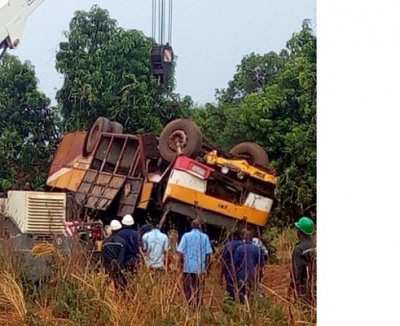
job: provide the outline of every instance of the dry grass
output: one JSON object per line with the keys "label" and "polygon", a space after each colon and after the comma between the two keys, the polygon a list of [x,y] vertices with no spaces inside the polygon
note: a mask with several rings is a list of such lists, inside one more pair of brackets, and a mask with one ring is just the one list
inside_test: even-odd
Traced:
{"label": "dry grass", "polygon": [[290,262],[292,253],[295,245],[297,241],[297,231],[293,229],[285,229],[280,233],[279,233],[277,237],[272,241],[272,245],[276,248],[276,254],[277,258],[280,262],[285,263]]}
{"label": "dry grass", "polygon": [[[0,266],[0,325],[54,326],[58,325],[95,326],[109,325],[116,326],[142,325],[147,326],[188,326],[229,325],[233,326],[256,325],[315,325],[315,312],[308,312],[289,301],[283,290],[287,281],[287,265],[267,267],[275,272],[269,276],[280,280],[270,280],[267,269],[265,284],[263,288],[265,297],[244,305],[235,305],[224,302],[224,287],[218,283],[219,267],[218,260],[214,259],[212,270],[207,279],[202,310],[195,312],[190,310],[185,299],[182,286],[182,274],[173,267],[169,273],[155,274],[149,271],[145,266],[141,266],[135,276],[129,278],[128,287],[124,293],[120,293],[107,284],[105,274],[94,272],[87,263],[87,258],[77,250],[73,256],[67,257],[56,252],[53,248],[43,246],[34,250],[37,255],[52,255],[54,261],[53,280],[44,284],[36,289],[29,284],[22,285],[21,279],[16,270],[10,271]],[[283,256],[289,248],[286,243],[290,237],[288,232],[277,239],[278,253]]]}
{"label": "dry grass", "polygon": [[27,312],[24,295],[23,292],[22,287],[16,279],[14,275],[9,272],[5,270],[1,270],[0,273],[0,325],[22,325],[26,318]]}

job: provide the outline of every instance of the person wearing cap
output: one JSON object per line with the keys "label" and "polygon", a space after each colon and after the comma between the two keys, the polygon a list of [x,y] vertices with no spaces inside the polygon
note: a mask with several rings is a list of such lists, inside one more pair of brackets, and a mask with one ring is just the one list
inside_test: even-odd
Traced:
{"label": "person wearing cap", "polygon": [[119,236],[125,240],[126,244],[126,248],[124,260],[124,268],[133,273],[135,270],[139,254],[139,233],[133,229],[134,221],[133,217],[129,213],[123,217],[122,222],[122,228],[119,232]]}
{"label": "person wearing cap", "polygon": [[103,262],[106,273],[114,282],[116,289],[123,289],[127,286],[127,281],[125,277],[123,272],[123,268],[126,246],[126,241],[118,234],[122,227],[121,223],[117,220],[112,220],[110,224],[111,235],[105,239],[103,243],[102,252]]}
{"label": "person wearing cap", "polygon": [[295,224],[299,241],[296,245],[293,251],[292,256],[290,279],[289,296],[293,295],[295,299],[306,300],[306,302],[310,302],[311,298],[311,290],[310,283],[312,275],[315,270],[315,263],[316,247],[311,236],[314,232],[315,228],[314,222],[308,217],[301,217]]}

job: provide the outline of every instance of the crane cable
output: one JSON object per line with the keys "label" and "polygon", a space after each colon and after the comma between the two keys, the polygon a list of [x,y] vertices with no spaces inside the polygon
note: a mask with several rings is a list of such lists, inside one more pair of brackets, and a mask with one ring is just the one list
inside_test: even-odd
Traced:
{"label": "crane cable", "polygon": [[[166,26],[167,19],[166,14],[166,7],[167,5],[166,0],[152,0],[152,37],[157,44],[162,45],[165,43]],[[167,41],[170,45],[172,41],[172,22],[173,4],[173,0],[169,0],[168,7],[168,13]]]}
{"label": "crane cable", "polygon": [[168,41],[171,46],[172,43],[172,24],[173,4],[172,0],[169,0],[169,18],[168,35]]}
{"label": "crane cable", "polygon": [[152,0],[152,37],[155,42],[156,34],[156,4],[156,0]]}
{"label": "crane cable", "polygon": [[[152,0],[152,37],[154,41],[157,45],[164,45],[165,39],[165,34],[167,34],[167,42],[171,45],[172,39],[173,8],[173,0],[169,0],[169,3],[165,0]],[[158,97],[155,100],[155,107],[161,108],[161,106],[163,95],[172,99],[173,106],[179,105],[180,101],[178,96],[170,91],[166,88],[159,89]],[[160,112],[164,119],[165,118],[170,119],[174,118],[174,113],[170,113],[167,115]],[[168,5],[168,17],[166,17],[166,5]],[[167,33],[165,32],[166,22],[168,18]]]}

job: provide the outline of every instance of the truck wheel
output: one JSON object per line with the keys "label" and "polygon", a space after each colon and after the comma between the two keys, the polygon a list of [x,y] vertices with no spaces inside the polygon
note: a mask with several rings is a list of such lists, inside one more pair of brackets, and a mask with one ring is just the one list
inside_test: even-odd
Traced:
{"label": "truck wheel", "polygon": [[96,145],[100,138],[100,134],[106,132],[110,132],[111,128],[111,123],[108,119],[103,117],[99,117],[95,122],[91,128],[87,136],[85,148],[86,152],[86,154],[90,154],[94,149]]}
{"label": "truck wheel", "polygon": [[260,146],[258,144],[250,142],[243,142],[233,147],[230,151],[231,154],[239,156],[249,157],[253,162],[255,164],[259,165],[263,167],[268,168],[269,164],[269,160],[267,152]]}
{"label": "truck wheel", "polygon": [[111,122],[111,131],[109,132],[117,134],[122,134],[123,132],[123,125],[117,122],[113,122],[115,121]]}
{"label": "truck wheel", "polygon": [[180,142],[183,154],[189,157],[195,158],[201,150],[203,141],[203,136],[198,126],[193,121],[186,119],[176,119],[167,124],[163,130],[159,138],[159,150],[162,157],[169,162],[173,161],[177,153],[177,148],[176,143]]}

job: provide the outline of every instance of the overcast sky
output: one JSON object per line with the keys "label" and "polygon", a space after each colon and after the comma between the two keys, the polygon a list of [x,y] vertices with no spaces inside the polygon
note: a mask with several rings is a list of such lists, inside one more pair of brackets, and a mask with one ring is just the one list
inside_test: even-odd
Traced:
{"label": "overcast sky", "polygon": [[[178,93],[191,96],[196,103],[214,102],[215,89],[225,87],[234,74],[243,56],[252,52],[263,53],[270,51],[278,51],[283,48],[293,32],[300,31],[302,20],[311,19],[316,26],[316,4],[313,0],[173,0],[173,18],[172,45],[178,57],[176,75]],[[147,36],[151,36],[151,0],[46,0],[28,19],[23,39],[19,49],[9,52],[18,56],[23,60],[30,60],[35,67],[37,76],[40,81],[40,88],[53,100],[57,90],[62,86],[63,78],[55,71],[55,55],[59,42],[63,40],[62,32],[68,29],[69,22],[76,10],[88,10],[95,4],[108,10],[112,18],[116,19],[121,27],[142,30]]]}

